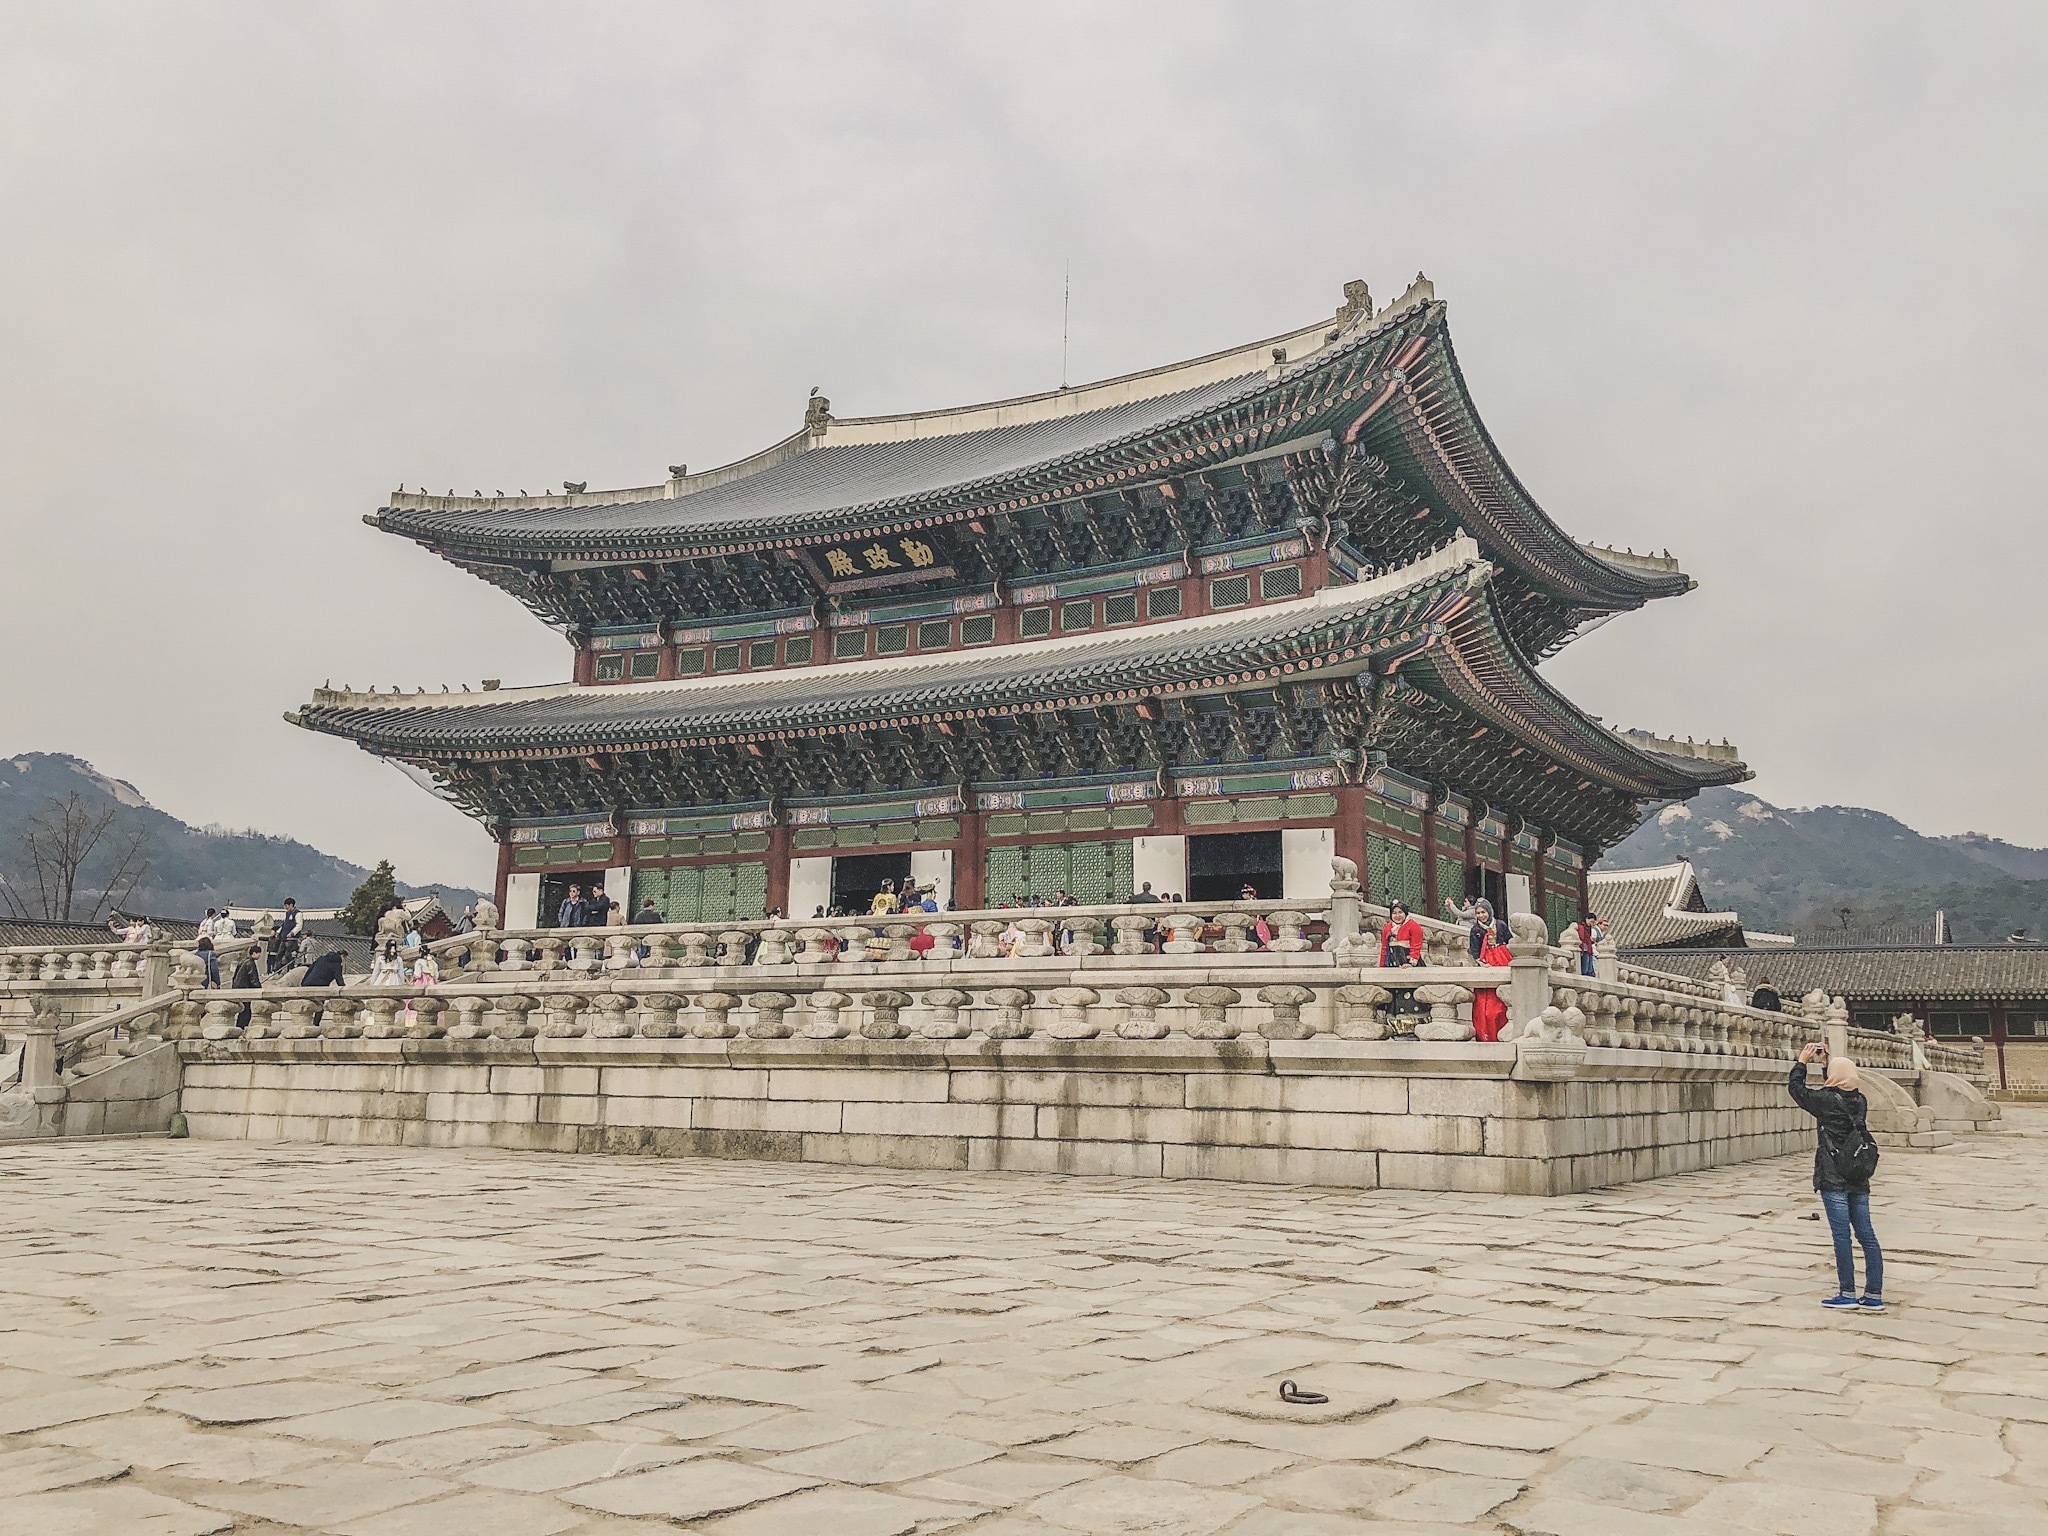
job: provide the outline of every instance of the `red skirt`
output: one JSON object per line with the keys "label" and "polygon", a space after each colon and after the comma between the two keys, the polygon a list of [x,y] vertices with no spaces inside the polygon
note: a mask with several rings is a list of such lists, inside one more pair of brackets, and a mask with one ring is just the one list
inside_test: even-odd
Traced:
{"label": "red skirt", "polygon": [[1508,1022],[1508,1011],[1495,988],[1475,989],[1472,1005],[1472,1018],[1476,1040],[1484,1042],[1497,1042],[1501,1028]]}

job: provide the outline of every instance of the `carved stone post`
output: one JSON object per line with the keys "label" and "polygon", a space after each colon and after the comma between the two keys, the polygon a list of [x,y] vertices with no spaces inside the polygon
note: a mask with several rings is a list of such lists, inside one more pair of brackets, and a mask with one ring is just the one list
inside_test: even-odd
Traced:
{"label": "carved stone post", "polygon": [[412,1004],[413,1022],[404,1030],[405,1038],[413,1040],[427,1040],[441,1037],[444,1031],[442,1020],[447,1004],[443,998],[429,994],[413,999]]}
{"label": "carved stone post", "polygon": [[1198,953],[1202,951],[1201,935],[1205,920],[1192,913],[1172,911],[1164,919],[1169,936],[1163,946],[1164,952],[1178,954]]}
{"label": "carved stone post", "polygon": [[926,932],[934,941],[924,957],[927,962],[957,959],[961,952],[961,925],[953,922],[933,922],[925,925]]}
{"label": "carved stone post", "polygon": [[502,944],[504,958],[499,964],[502,970],[517,972],[530,969],[532,965],[531,953],[532,943],[527,937],[516,935],[507,935]]}
{"label": "carved stone post", "polygon": [[588,1005],[588,1000],[579,994],[564,993],[549,996],[546,1000],[547,1008],[545,1020],[539,1027],[538,1033],[540,1038],[580,1038],[586,1035],[588,1026],[583,1014]]}
{"label": "carved stone post", "polygon": [[720,968],[731,969],[744,967],[747,963],[748,950],[752,940],[751,931],[740,929],[725,929],[718,934],[720,949],[717,963]]}
{"label": "carved stone post", "polygon": [[835,958],[839,964],[852,966],[865,965],[871,960],[867,941],[872,936],[869,926],[849,924],[835,930],[840,942],[839,952]]}
{"label": "carved stone post", "polygon": [[601,931],[577,931],[568,942],[566,968],[577,976],[591,976],[601,968],[605,937]]}
{"label": "carved stone post", "polygon": [[1270,948],[1277,953],[1298,953],[1310,950],[1314,945],[1302,935],[1307,919],[1302,912],[1294,910],[1276,910],[1269,915],[1269,925],[1274,932]]}
{"label": "carved stone post", "polygon": [[789,932],[777,925],[771,925],[760,932],[753,964],[758,967],[778,967],[793,964]]}
{"label": "carved stone post", "polygon": [[843,1011],[852,1001],[850,994],[829,990],[819,990],[809,994],[809,1009],[801,1031],[802,1037],[812,1039],[837,1039],[846,1038],[851,1029],[841,1016]]}
{"label": "carved stone post", "polygon": [[1103,947],[1098,938],[1103,919],[1093,916],[1074,916],[1063,920],[1063,925],[1072,933],[1068,948],[1068,954],[1085,957],[1103,953]]}
{"label": "carved stone post", "polygon": [[451,1001],[457,1020],[447,1028],[447,1038],[466,1041],[484,1038],[488,1033],[483,1020],[489,1006],[489,1000],[479,994],[456,994]]}
{"label": "carved stone post", "polygon": [[479,976],[494,971],[498,965],[497,959],[498,941],[494,934],[487,931],[477,931],[470,936],[466,948],[466,962],[464,968],[469,974]]}
{"label": "carved stone post", "polygon": [[390,1039],[402,1036],[404,1031],[396,1022],[396,1017],[405,1000],[389,996],[377,996],[368,999],[366,1006],[371,1019],[361,1030],[361,1037],[369,1039]]}
{"label": "carved stone post", "polygon": [[362,1029],[358,1004],[353,1000],[337,994],[326,1000],[322,1011],[319,1032],[324,1039],[348,1039],[360,1037]]}
{"label": "carved stone post", "polygon": [[275,1019],[281,1005],[276,1000],[257,998],[249,1001],[250,1021],[243,1031],[244,1039],[260,1039],[272,1037],[276,1028]]}
{"label": "carved stone post", "polygon": [[1231,987],[1219,985],[1201,985],[1187,989],[1185,998],[1197,1008],[1197,1021],[1187,1029],[1191,1038],[1214,1040],[1237,1038],[1239,1026],[1227,1018],[1227,1007],[1240,1001],[1240,993]]}
{"label": "carved stone post", "polygon": [[620,930],[609,933],[604,941],[603,969],[610,973],[616,973],[637,966],[640,937],[625,930]]}
{"label": "carved stone post", "polygon": [[1582,1012],[1576,1007],[1561,1010],[1546,1006],[1515,1038],[1515,1065],[1511,1075],[1519,1081],[1564,1081],[1577,1077],[1587,1051],[1586,1043],[1578,1032],[1584,1021]]}
{"label": "carved stone post", "polygon": [[589,1032],[593,1038],[617,1039],[631,1037],[634,1032],[634,1022],[628,1015],[633,1003],[630,996],[614,992],[607,992],[596,996],[591,1002],[599,1016]]}
{"label": "carved stone post", "polygon": [[559,968],[564,944],[563,939],[551,933],[539,934],[532,942],[533,956],[531,968],[538,974],[544,976],[550,975]]}
{"label": "carved stone post", "polygon": [[1355,963],[1348,958],[1362,935],[1362,907],[1357,865],[1350,858],[1332,858],[1331,900],[1327,946],[1338,958],[1340,963]]}
{"label": "carved stone post", "polygon": [[918,924],[898,921],[884,924],[883,930],[887,943],[884,959],[890,962],[908,962],[918,958],[911,947],[911,942],[918,932]]}
{"label": "carved stone post", "polygon": [[971,923],[968,957],[972,959],[1001,959],[1001,939],[1008,926],[1006,922],[998,920],[976,920]]}
{"label": "carved stone post", "polygon": [[1348,984],[1337,989],[1338,1017],[1336,1033],[1342,1039],[1378,1040],[1386,1038],[1387,1026],[1379,1010],[1391,1001],[1391,991],[1373,984]]}
{"label": "carved stone post", "polygon": [[1170,999],[1163,989],[1146,986],[1120,988],[1115,997],[1126,1009],[1125,1017],[1117,1027],[1118,1037],[1129,1039],[1158,1039],[1168,1034],[1168,1027],[1156,1017],[1156,1009]]}
{"label": "carved stone post", "polygon": [[1513,1040],[1550,1005],[1549,946],[1547,929],[1542,919],[1531,913],[1517,913],[1509,918],[1511,937],[1509,947],[1511,958],[1509,984],[1504,997],[1510,1018],[1499,1035],[1502,1040]]}
{"label": "carved stone post", "polygon": [[822,927],[810,926],[799,929],[797,936],[802,946],[796,960],[800,965],[823,965],[831,962],[833,957],[827,946],[834,936],[830,930]]}
{"label": "carved stone post", "polygon": [[214,1000],[207,1003],[200,1033],[202,1039],[213,1041],[223,1041],[236,1038],[240,1032],[237,1026],[241,1005],[236,1002]]}
{"label": "carved stone post", "polygon": [[997,1017],[987,1026],[986,1033],[989,1039],[1002,1040],[1025,1038],[1033,1033],[1032,1026],[1024,1015],[1031,1002],[1031,993],[1025,989],[1004,987],[990,990],[987,995]]}
{"label": "carved stone post", "polygon": [[320,1000],[307,997],[294,997],[283,1002],[286,1020],[277,1032],[281,1039],[311,1039],[320,1035],[316,1020],[321,1008]]}
{"label": "carved stone post", "polygon": [[892,990],[879,990],[866,993],[863,999],[871,1015],[862,1025],[861,1033],[866,1039],[889,1040],[905,1038],[911,1031],[900,1022],[899,1011],[911,1002],[910,994]]}
{"label": "carved stone post", "polygon": [[1451,984],[1433,983],[1416,988],[1415,995],[1418,1001],[1428,1005],[1431,1011],[1430,1018],[1417,1025],[1417,1039],[1441,1041],[1468,1041],[1474,1038],[1474,1028],[1469,1019],[1459,1019],[1457,1011],[1459,1006],[1471,1000],[1473,994],[1469,989]]}
{"label": "carved stone post", "polygon": [[1243,912],[1227,912],[1217,916],[1216,921],[1224,930],[1224,936],[1214,945],[1218,953],[1239,954],[1251,951],[1257,947],[1246,935],[1255,920],[1251,915]]}
{"label": "carved stone post", "polygon": [[677,1014],[685,1001],[682,995],[671,990],[640,992],[636,996],[641,1013],[638,1032],[641,1037],[665,1039],[688,1035],[688,1027],[678,1023]]}
{"label": "carved stone post", "polygon": [[1151,953],[1150,932],[1153,924],[1150,918],[1126,913],[1110,919],[1115,935],[1111,950],[1118,955],[1139,955]]}
{"label": "carved stone post", "polygon": [[1272,1009],[1271,1017],[1260,1024],[1260,1034],[1270,1040],[1300,1040],[1312,1037],[1316,1030],[1301,1019],[1301,1008],[1314,1000],[1315,993],[1305,986],[1280,984],[1262,987],[1256,995]]}
{"label": "carved stone post", "polygon": [[923,1038],[942,1039],[961,1039],[969,1034],[968,1026],[960,1019],[960,1009],[972,1000],[967,992],[952,988],[941,988],[920,993],[920,1001],[929,1014],[920,1031]]}
{"label": "carved stone post", "polygon": [[682,968],[691,969],[702,968],[711,963],[710,954],[713,938],[711,931],[698,927],[683,929],[679,937],[683,953],[673,958],[672,963]]}
{"label": "carved stone post", "polygon": [[737,1037],[740,1028],[728,1018],[729,1011],[737,1005],[738,999],[734,995],[720,992],[709,992],[696,997],[694,1001],[704,1016],[693,1025],[692,1032],[697,1038],[712,1039],[727,1039]]}
{"label": "carved stone post", "polygon": [[536,1037],[538,1029],[531,1016],[540,1006],[535,998],[515,994],[496,998],[496,1008],[502,1016],[492,1030],[496,1038],[510,1040]]}
{"label": "carved stone post", "polygon": [[746,1034],[751,1039],[778,1039],[792,1037],[795,1028],[786,1021],[786,1013],[796,1005],[796,998],[790,994],[768,991],[752,993],[748,999],[756,1013],[755,1019],[747,1026]]}
{"label": "carved stone post", "polygon": [[1087,1039],[1097,1037],[1101,1031],[1100,1023],[1090,1017],[1090,1008],[1100,1001],[1100,993],[1088,987],[1066,986],[1054,989],[1050,994],[1050,1000],[1059,1010],[1058,1016],[1048,1032],[1055,1039]]}
{"label": "carved stone post", "polygon": [[1015,958],[1034,958],[1052,955],[1055,951],[1051,939],[1052,922],[1036,917],[1018,917],[1016,924],[1021,934],[1014,951]]}

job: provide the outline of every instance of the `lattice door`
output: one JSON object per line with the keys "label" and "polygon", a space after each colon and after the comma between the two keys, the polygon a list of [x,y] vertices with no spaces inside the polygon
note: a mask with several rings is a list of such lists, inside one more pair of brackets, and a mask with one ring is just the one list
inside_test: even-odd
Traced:
{"label": "lattice door", "polygon": [[1069,864],[1067,890],[1084,905],[1101,905],[1111,900],[1111,884],[1108,851],[1110,845],[1098,842],[1082,842],[1067,845]]}
{"label": "lattice door", "polygon": [[667,901],[662,911],[669,922],[694,922],[700,920],[701,884],[701,870],[694,866],[676,866],[668,870]]}
{"label": "lattice door", "polygon": [[633,870],[629,917],[638,913],[644,900],[651,898],[654,902],[657,910],[666,913],[668,894],[668,870],[664,868],[638,869]]}
{"label": "lattice door", "polygon": [[699,920],[707,922],[731,921],[734,917],[734,866],[726,864],[704,865]]}
{"label": "lattice door", "polygon": [[765,865],[755,864],[735,865],[734,918],[738,920],[757,920],[766,916],[767,870]]}
{"label": "lattice door", "polygon": [[1009,845],[987,849],[985,856],[984,903],[991,907],[1023,900],[1028,895],[1027,850],[1019,846]]}

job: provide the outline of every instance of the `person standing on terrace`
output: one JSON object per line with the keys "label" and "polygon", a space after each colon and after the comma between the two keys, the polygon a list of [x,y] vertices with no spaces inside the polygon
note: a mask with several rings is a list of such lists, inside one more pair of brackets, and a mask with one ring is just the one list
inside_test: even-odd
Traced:
{"label": "person standing on terrace", "polygon": [[1396,900],[1389,904],[1389,915],[1382,929],[1381,967],[1421,966],[1423,962],[1424,935],[1419,923],[1410,913],[1404,901]]}
{"label": "person standing on terrace", "polygon": [[[1858,1068],[1847,1056],[1830,1056],[1825,1045],[1815,1043],[1804,1046],[1790,1070],[1788,1089],[1794,1101],[1818,1122],[1812,1185],[1821,1198],[1832,1235],[1838,1279],[1837,1293],[1822,1300],[1822,1306],[1838,1310],[1883,1311],[1883,1257],[1870,1220],[1870,1181],[1879,1155],[1867,1128],[1868,1103],[1860,1089]],[[1817,1090],[1807,1087],[1807,1066],[1818,1057],[1825,1061],[1824,1085]],[[1866,1264],[1863,1296],[1857,1297],[1854,1247],[1860,1244]]]}

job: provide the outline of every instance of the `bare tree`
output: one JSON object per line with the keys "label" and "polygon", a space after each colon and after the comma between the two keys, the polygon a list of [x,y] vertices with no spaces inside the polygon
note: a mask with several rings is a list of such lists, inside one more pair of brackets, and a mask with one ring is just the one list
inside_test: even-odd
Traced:
{"label": "bare tree", "polygon": [[[148,828],[120,827],[120,806],[95,807],[76,789],[61,799],[49,798],[43,811],[23,826],[17,839],[28,882],[20,885],[0,879],[0,896],[15,917],[54,921],[99,921],[129,896],[148,872]],[[88,872],[86,865],[97,856],[104,875]],[[92,906],[82,919],[76,917],[80,905],[90,898]]]}

